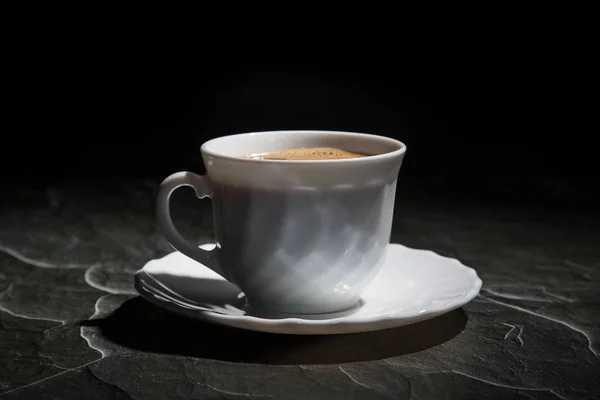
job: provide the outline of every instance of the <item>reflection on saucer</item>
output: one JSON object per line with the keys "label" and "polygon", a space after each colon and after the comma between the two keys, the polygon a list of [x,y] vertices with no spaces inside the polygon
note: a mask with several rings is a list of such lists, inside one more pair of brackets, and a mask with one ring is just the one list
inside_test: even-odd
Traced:
{"label": "reflection on saucer", "polygon": [[366,303],[361,298],[356,305],[345,310],[333,313],[311,314],[300,314],[302,315],[284,313],[267,309],[268,308],[254,307],[247,303],[244,308],[245,315],[258,318],[271,319],[283,319],[294,318],[308,320],[327,320],[349,316],[355,313]]}

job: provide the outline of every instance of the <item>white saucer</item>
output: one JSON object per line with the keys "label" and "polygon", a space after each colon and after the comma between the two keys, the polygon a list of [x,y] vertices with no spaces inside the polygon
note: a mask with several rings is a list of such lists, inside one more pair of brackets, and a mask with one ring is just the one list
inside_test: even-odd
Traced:
{"label": "white saucer", "polygon": [[362,294],[362,306],[342,313],[314,316],[303,316],[269,317],[253,315],[245,310],[246,302],[243,294],[238,288],[207,268],[178,252],[174,252],[162,258],[149,261],[135,276],[135,288],[147,300],[170,311],[192,318],[243,329],[284,334],[336,334],[372,331],[406,325],[435,317],[460,307],[472,300],[479,292],[482,282],[473,269],[465,266],[455,259],[443,257],[431,251],[413,249],[397,244],[390,244],[386,261],[378,274]]}

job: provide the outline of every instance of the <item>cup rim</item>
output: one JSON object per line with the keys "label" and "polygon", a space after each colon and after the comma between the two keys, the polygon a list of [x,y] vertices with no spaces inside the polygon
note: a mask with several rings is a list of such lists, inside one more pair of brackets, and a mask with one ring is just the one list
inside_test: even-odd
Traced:
{"label": "cup rim", "polygon": [[[403,155],[406,151],[406,144],[398,140],[388,137],[374,134],[344,131],[322,130],[267,130],[227,135],[211,139],[203,143],[200,148],[202,154],[212,157],[227,160],[246,163],[276,164],[287,165],[309,165],[363,163],[367,163],[387,160],[393,158]],[[336,159],[312,160],[281,160],[250,158],[244,158],[237,156],[228,155],[209,150],[210,145],[220,140],[233,137],[269,135],[283,133],[298,133],[321,134],[369,138],[386,142],[399,148],[390,152],[358,158]]]}

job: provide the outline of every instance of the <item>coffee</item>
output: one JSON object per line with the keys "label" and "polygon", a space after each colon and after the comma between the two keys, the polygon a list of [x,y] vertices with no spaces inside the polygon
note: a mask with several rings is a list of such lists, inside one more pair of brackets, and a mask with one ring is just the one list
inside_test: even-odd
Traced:
{"label": "coffee", "polygon": [[325,160],[342,159],[359,158],[368,156],[367,154],[354,152],[332,147],[315,147],[313,148],[300,148],[288,149],[277,151],[251,154],[243,156],[245,158],[272,160]]}

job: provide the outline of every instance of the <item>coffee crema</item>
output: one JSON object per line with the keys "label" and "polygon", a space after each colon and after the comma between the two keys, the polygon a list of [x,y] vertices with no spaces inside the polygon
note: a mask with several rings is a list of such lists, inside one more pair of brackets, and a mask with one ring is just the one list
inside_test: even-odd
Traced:
{"label": "coffee crema", "polygon": [[278,151],[259,153],[249,154],[241,157],[245,158],[271,160],[324,160],[343,159],[360,158],[369,156],[368,154],[353,152],[337,148],[329,147],[315,147],[313,148],[301,148],[287,149]]}

